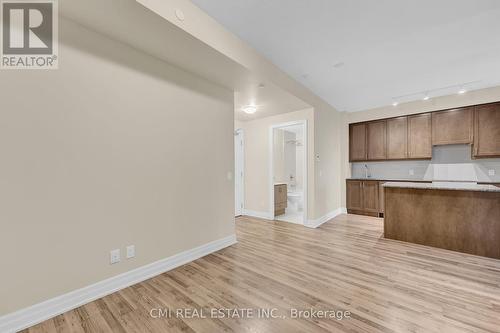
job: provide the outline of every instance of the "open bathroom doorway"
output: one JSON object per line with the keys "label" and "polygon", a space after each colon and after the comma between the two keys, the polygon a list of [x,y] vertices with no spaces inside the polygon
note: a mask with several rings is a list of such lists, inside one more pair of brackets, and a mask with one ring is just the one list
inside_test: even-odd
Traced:
{"label": "open bathroom doorway", "polygon": [[307,220],[307,120],[300,120],[271,126],[270,131],[270,203],[273,216],[275,220],[288,222],[305,225]]}

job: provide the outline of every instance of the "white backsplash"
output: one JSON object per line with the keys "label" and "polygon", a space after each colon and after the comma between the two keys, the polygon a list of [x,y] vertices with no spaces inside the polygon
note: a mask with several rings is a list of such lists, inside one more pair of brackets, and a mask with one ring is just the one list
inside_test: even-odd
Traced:
{"label": "white backsplash", "polygon": [[454,164],[430,164],[424,176],[424,180],[437,181],[447,182],[451,181],[456,182],[478,182],[481,177],[477,177],[481,174],[481,170],[477,169],[475,164],[471,163],[458,163]]}
{"label": "white backsplash", "polygon": [[[378,162],[352,163],[351,169],[353,178],[365,178],[365,164],[367,165],[371,178],[384,179],[419,180],[454,181],[493,182],[500,182],[500,159],[481,159],[473,160],[471,157],[471,145],[449,145],[445,146],[437,146],[433,148],[433,157],[431,161],[396,161]],[[494,170],[495,175],[489,176],[489,170]]]}

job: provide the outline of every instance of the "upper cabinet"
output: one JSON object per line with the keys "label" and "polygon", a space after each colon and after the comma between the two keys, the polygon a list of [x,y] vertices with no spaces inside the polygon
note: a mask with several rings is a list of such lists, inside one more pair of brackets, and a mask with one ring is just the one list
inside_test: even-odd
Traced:
{"label": "upper cabinet", "polygon": [[367,133],[365,122],[360,124],[351,124],[349,127],[349,161],[363,161],[367,160],[367,149],[366,145],[367,143],[366,137]]}
{"label": "upper cabinet", "polygon": [[398,118],[387,119],[387,132],[386,136],[387,146],[387,159],[406,159],[408,156],[408,147],[407,143],[408,139],[408,117],[398,117]]}
{"label": "upper cabinet", "polygon": [[493,104],[477,106],[474,111],[474,133],[473,156],[477,158],[488,157],[500,157],[500,103]]}
{"label": "upper cabinet", "polygon": [[376,121],[367,123],[367,148],[368,160],[383,160],[387,159],[386,146],[386,121],[384,120],[382,121]]}
{"label": "upper cabinet", "polygon": [[408,159],[428,159],[432,158],[432,148],[431,135],[432,131],[431,120],[431,116],[431,113],[421,114],[410,116],[408,118]]}
{"label": "upper cabinet", "polygon": [[432,146],[439,145],[464,144],[472,144],[472,157],[477,158],[500,157],[500,102],[412,115],[352,124],[349,125],[349,160],[353,162],[397,160],[410,159],[432,159]]}
{"label": "upper cabinet", "polygon": [[432,145],[464,144],[472,143],[473,137],[473,107],[441,111],[432,113]]}

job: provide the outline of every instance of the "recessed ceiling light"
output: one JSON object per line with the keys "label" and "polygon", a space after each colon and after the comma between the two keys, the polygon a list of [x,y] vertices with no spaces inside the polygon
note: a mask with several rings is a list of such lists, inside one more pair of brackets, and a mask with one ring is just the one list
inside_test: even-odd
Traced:
{"label": "recessed ceiling light", "polygon": [[425,101],[429,100],[430,98],[428,93],[426,93],[423,99]]}
{"label": "recessed ceiling light", "polygon": [[257,111],[257,107],[252,105],[250,105],[242,107],[242,111],[248,114],[253,114]]}
{"label": "recessed ceiling light", "polygon": [[399,103],[397,101],[393,101],[392,105],[395,107],[398,106]]}
{"label": "recessed ceiling light", "polygon": [[458,92],[458,94],[464,94],[468,91],[463,87],[462,86]]}

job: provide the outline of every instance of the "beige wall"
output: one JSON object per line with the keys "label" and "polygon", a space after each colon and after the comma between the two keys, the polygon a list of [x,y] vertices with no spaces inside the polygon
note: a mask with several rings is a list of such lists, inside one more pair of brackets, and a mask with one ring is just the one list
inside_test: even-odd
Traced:
{"label": "beige wall", "polygon": [[[245,201],[244,205],[245,209],[265,213],[271,213],[269,190],[270,142],[270,127],[274,125],[299,120],[307,120],[308,128],[308,203],[314,203],[314,165],[313,161],[314,153],[314,114],[312,109],[303,110],[292,112],[245,122],[236,122],[235,126],[244,130],[245,149],[244,147],[245,159]],[[313,205],[309,204],[308,209],[309,218],[314,215],[314,209]]]}
{"label": "beige wall", "polygon": [[[203,244],[234,234],[234,183],[226,177],[233,168],[233,130],[234,118],[233,93],[114,41],[83,29],[65,20],[60,20],[60,69],[53,71],[0,71],[0,254],[0,315],[19,309]],[[109,266],[109,251],[121,247],[123,259],[125,245],[136,244],[137,257]]]}
{"label": "beige wall", "polygon": [[279,182],[287,182],[289,181],[287,173],[285,169],[287,165],[285,158],[285,143],[288,138],[285,138],[286,132],[280,129],[275,129],[273,135],[274,133],[273,142],[274,146],[273,149],[273,153],[274,181],[278,183]]}
{"label": "beige wall", "polygon": [[336,112],[332,112],[332,110],[315,109],[314,117],[315,119],[315,151],[319,160],[315,157],[315,213],[314,218],[317,219],[332,212],[341,207],[341,185],[340,183],[342,159],[340,145],[342,123],[341,122],[342,113]]}
{"label": "beige wall", "polygon": [[348,159],[348,124],[362,121],[386,118],[417,113],[441,110],[446,109],[463,106],[479,104],[500,101],[500,86],[475,91],[471,91],[461,95],[456,94],[447,96],[439,97],[426,101],[417,101],[401,104],[396,107],[390,106],[363,111],[350,113],[343,113],[343,127],[341,130],[342,172],[342,204],[345,208],[345,179],[350,177],[351,169]]}
{"label": "beige wall", "polygon": [[[343,126],[343,114],[327,109],[307,109],[300,111],[288,113],[277,116],[264,118],[246,122],[235,122],[236,128],[243,128],[245,139],[245,209],[260,212],[270,212],[269,199],[269,130],[271,125],[297,120],[308,119],[308,219],[318,219],[342,207],[342,185],[341,178],[342,167],[341,138]],[[320,160],[315,159],[317,154]]]}

